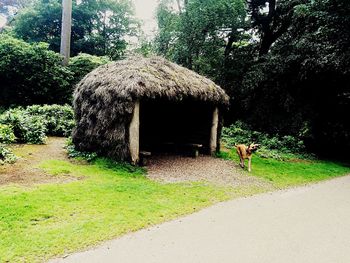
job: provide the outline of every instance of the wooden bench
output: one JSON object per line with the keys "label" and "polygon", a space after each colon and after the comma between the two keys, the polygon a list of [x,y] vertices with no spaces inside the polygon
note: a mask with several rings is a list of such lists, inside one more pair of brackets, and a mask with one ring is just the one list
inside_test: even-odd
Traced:
{"label": "wooden bench", "polygon": [[139,165],[140,164],[142,166],[146,166],[148,164],[148,160],[151,155],[151,152],[144,151],[140,151],[139,155],[140,157]]}
{"label": "wooden bench", "polygon": [[199,150],[204,146],[201,144],[186,144],[186,147],[187,145],[190,149],[190,150],[191,155],[189,156],[196,158],[199,156]]}

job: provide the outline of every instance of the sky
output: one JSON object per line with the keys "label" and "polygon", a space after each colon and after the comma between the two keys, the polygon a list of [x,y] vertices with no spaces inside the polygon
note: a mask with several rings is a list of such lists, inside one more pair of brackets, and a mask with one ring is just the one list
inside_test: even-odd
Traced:
{"label": "sky", "polygon": [[[136,16],[140,19],[142,20],[142,29],[144,30],[145,34],[149,36],[153,36],[157,27],[155,17],[155,13],[158,2],[158,0],[133,0],[136,10]],[[5,24],[6,20],[4,17],[0,16],[0,27],[1,27]]]}
{"label": "sky", "polygon": [[157,27],[155,16],[156,8],[158,4],[158,0],[133,0],[136,10],[136,16],[140,19],[142,19],[142,29],[144,30],[145,34],[149,36],[153,36]]}
{"label": "sky", "polygon": [[5,24],[6,20],[3,16],[0,15],[0,28]]}

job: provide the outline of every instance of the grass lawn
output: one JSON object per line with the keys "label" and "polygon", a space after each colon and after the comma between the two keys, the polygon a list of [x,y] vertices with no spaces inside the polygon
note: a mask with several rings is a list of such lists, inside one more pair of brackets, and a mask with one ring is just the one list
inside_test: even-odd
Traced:
{"label": "grass lawn", "polygon": [[263,178],[273,183],[276,187],[281,188],[300,185],[324,180],[345,175],[350,173],[350,166],[346,166],[345,164],[337,163],[331,161],[319,160],[308,161],[302,160],[279,161],[274,159],[266,159],[259,157],[253,159],[254,166],[252,175]]}
{"label": "grass lawn", "polygon": [[[45,170],[54,177],[61,177],[65,175],[76,180],[58,183],[54,182],[43,184],[27,186],[19,185],[5,185],[0,187],[0,262],[41,262],[53,257],[71,253],[94,245],[102,241],[114,238],[123,234],[166,221],[192,212],[215,203],[236,197],[245,196],[267,191],[263,186],[226,187],[216,186],[206,183],[177,183],[170,184],[160,183],[146,179],[144,170],[132,166],[116,164],[106,159],[99,159],[93,164],[71,162],[65,159],[59,160],[44,159],[38,163],[40,168]],[[327,161],[313,161],[294,159],[287,161],[279,161],[272,159],[264,159],[256,155],[253,159],[253,170],[252,175],[272,183],[275,188],[283,188],[322,180],[350,173],[350,168],[343,165]],[[49,147],[28,149],[24,146],[23,156],[35,156]],[[221,157],[239,162],[235,152],[231,151],[227,153],[222,153]],[[47,151],[47,155],[55,153]]]}
{"label": "grass lawn", "polygon": [[[264,179],[272,183],[276,188],[284,188],[292,186],[296,186],[328,179],[345,175],[350,173],[350,164],[339,163],[325,160],[309,160],[294,158],[287,159],[283,161],[270,158],[269,159],[260,157],[256,154],[252,157],[252,171],[251,175]],[[223,158],[232,160],[239,164],[239,159],[234,148],[231,152],[221,153]],[[246,160],[245,163],[247,167],[247,160]]]}
{"label": "grass lawn", "polygon": [[191,212],[217,202],[229,199],[235,196],[243,196],[261,192],[260,188],[232,188],[220,187],[202,183],[172,184],[163,184],[148,180],[141,169],[137,169],[121,165],[116,165],[104,159],[99,159],[92,165],[73,163],[62,160],[46,160],[39,166],[53,175],[68,174],[81,180],[58,184],[45,184],[28,187],[11,185],[0,187],[0,262],[41,262],[54,256],[61,255],[91,246],[101,241],[110,239],[122,234],[165,221]]}

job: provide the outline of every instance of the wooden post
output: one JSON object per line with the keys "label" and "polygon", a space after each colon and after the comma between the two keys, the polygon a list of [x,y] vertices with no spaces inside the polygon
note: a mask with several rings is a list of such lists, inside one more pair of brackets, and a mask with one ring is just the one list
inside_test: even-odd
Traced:
{"label": "wooden post", "polygon": [[62,0],[62,20],[61,33],[61,37],[60,54],[64,57],[63,61],[63,65],[68,65],[70,54],[71,33],[71,29],[72,11],[72,0]]}
{"label": "wooden post", "polygon": [[140,107],[140,103],[138,100],[135,104],[135,105],[132,118],[129,129],[129,146],[132,164],[137,164],[139,161],[139,133],[140,121],[139,117]]}
{"label": "wooden post", "polygon": [[218,107],[215,107],[214,111],[213,112],[212,123],[210,137],[210,145],[209,143],[210,149],[210,153],[211,155],[215,154],[215,153],[217,149],[218,124],[219,120],[219,112]]}

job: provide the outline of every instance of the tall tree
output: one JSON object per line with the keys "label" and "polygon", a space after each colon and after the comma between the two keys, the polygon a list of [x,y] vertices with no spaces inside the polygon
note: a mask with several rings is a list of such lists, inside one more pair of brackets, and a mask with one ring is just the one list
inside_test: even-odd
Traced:
{"label": "tall tree", "polygon": [[245,111],[250,113],[243,116],[257,128],[276,133],[299,135],[303,136],[313,148],[321,152],[331,148],[348,155],[348,151],[342,150],[350,147],[350,125],[347,114],[350,110],[350,50],[350,2],[346,0],[314,0],[304,4],[295,6],[293,16],[287,31],[278,38],[271,47],[269,52],[262,60],[255,62],[245,76],[242,87],[244,94]]}
{"label": "tall tree", "polygon": [[244,0],[189,0],[181,3],[181,14],[174,6],[174,1],[164,0],[159,5],[157,13],[159,32],[156,39],[159,53],[189,68],[214,78],[219,78],[219,72],[224,60],[224,56],[230,53],[234,42],[238,42],[244,39],[244,33],[241,29],[246,25],[245,19],[246,15]]}
{"label": "tall tree", "polygon": [[[133,6],[130,0],[83,0],[80,2],[73,1],[71,43],[71,54],[74,56],[81,52],[97,55],[106,55],[113,59],[117,59],[123,55],[127,45],[126,36],[134,36],[138,33],[139,24],[134,15]],[[33,7],[27,8],[19,12],[11,24],[16,35],[25,40],[31,42],[36,42],[41,41],[49,43],[51,49],[59,53],[60,48],[62,15],[62,9],[61,0],[39,0]]]}
{"label": "tall tree", "polygon": [[260,37],[260,41],[259,54],[261,56],[266,55],[270,49],[271,45],[280,37],[286,32],[291,25],[294,12],[296,6],[309,2],[309,0],[249,0],[247,1],[251,17],[252,25],[253,28],[257,29]]}

